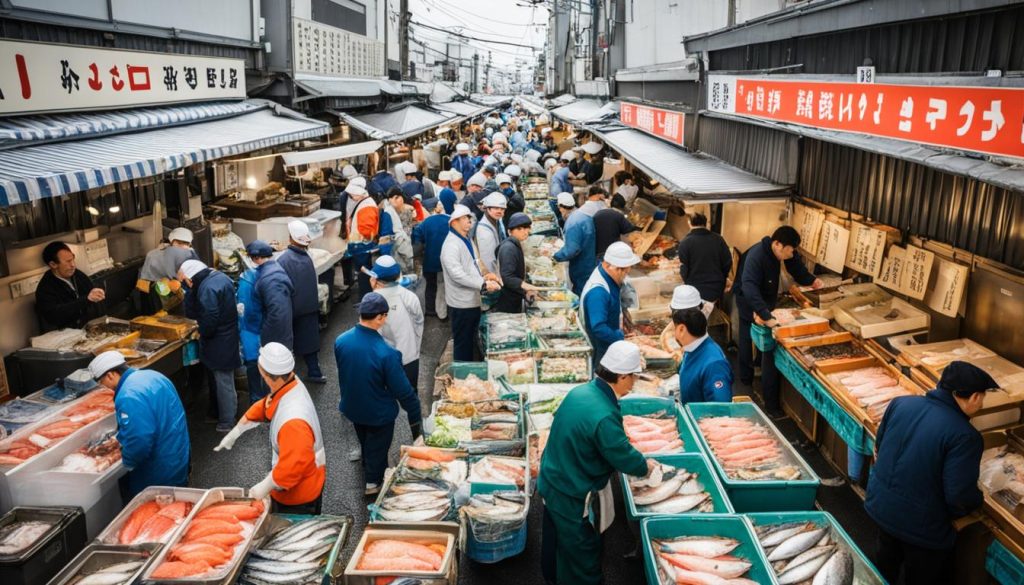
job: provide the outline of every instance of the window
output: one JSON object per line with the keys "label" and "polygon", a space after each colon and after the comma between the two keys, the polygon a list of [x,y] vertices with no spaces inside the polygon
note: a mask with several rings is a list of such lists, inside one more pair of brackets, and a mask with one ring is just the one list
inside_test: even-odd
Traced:
{"label": "window", "polygon": [[347,31],[365,36],[367,27],[366,6],[360,3],[350,0],[312,0],[312,20],[319,23],[339,28]]}

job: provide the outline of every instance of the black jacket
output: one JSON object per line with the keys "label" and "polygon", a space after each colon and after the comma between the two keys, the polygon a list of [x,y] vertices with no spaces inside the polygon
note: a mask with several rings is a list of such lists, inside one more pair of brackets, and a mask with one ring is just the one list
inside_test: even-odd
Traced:
{"label": "black jacket", "polygon": [[36,300],[35,309],[39,320],[41,333],[66,328],[81,328],[96,312],[93,308],[94,304],[87,299],[89,292],[95,287],[90,279],[81,270],[76,270],[71,279],[75,286],[74,289],[64,281],[54,275],[52,271],[47,271],[39,282],[35,294]]}
{"label": "black jacket", "polygon": [[595,227],[596,257],[600,262],[606,250],[611,244],[621,240],[621,236],[640,229],[629,221],[621,211],[613,208],[606,208],[598,211],[593,217]]}
{"label": "black jacket", "polygon": [[705,228],[694,228],[678,244],[678,257],[680,261],[680,274],[685,284],[693,286],[700,292],[701,298],[707,301],[718,301],[723,295],[728,276],[732,266],[732,257],[730,249],[722,236]]}
{"label": "black jacket", "polygon": [[498,246],[497,255],[500,275],[503,285],[498,300],[492,308],[493,311],[509,313],[522,313],[524,300],[526,295],[522,287],[525,277],[525,260],[521,244],[515,237],[508,237]]}
{"label": "black jacket", "polygon": [[234,284],[228,276],[221,272],[206,267],[192,278],[192,287],[186,295],[185,302],[186,315],[197,321],[200,340],[200,361],[211,370],[233,370],[241,365],[239,328]]}
{"label": "black jacket", "polygon": [[[772,242],[771,237],[767,236],[744,253],[740,260],[737,272],[737,277],[732,289],[738,307],[740,319],[753,322],[753,313],[758,314],[764,321],[772,318],[771,313],[777,301],[780,277],[781,264],[772,251],[771,246]],[[787,272],[802,286],[807,286],[813,283],[815,278],[804,265],[799,253],[785,262]]]}

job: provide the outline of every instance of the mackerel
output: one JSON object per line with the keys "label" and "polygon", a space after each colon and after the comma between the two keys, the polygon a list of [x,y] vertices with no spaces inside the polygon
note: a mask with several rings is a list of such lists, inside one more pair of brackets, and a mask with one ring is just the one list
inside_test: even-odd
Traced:
{"label": "mackerel", "polygon": [[831,556],[825,564],[814,577],[812,585],[852,585],[854,578],[854,562],[851,553],[845,549],[841,549]]}
{"label": "mackerel", "polygon": [[828,560],[830,553],[835,548],[823,546],[821,550],[811,549],[805,552],[817,551],[815,555],[811,556],[800,555],[795,561],[801,557],[805,557],[799,563],[791,562],[777,575],[779,585],[794,585],[813,578]]}
{"label": "mackerel", "polygon": [[799,523],[797,524],[789,524],[780,526],[777,530],[770,531],[761,538],[760,543],[764,548],[770,548],[778,545],[793,536],[809,529],[813,528],[814,525],[810,523]]}
{"label": "mackerel", "polygon": [[300,572],[295,572],[288,574],[269,573],[250,570],[245,571],[244,576],[264,582],[273,584],[296,583],[302,583],[319,574],[319,570],[317,569]]}
{"label": "mackerel", "polygon": [[826,531],[826,528],[819,528],[807,531],[792,536],[777,546],[768,556],[768,561],[785,560],[790,559],[811,548],[814,544],[818,542]]}
{"label": "mackerel", "polygon": [[677,495],[648,507],[648,511],[658,514],[679,514],[690,510],[698,506],[710,497],[707,493],[702,493],[693,495]]}

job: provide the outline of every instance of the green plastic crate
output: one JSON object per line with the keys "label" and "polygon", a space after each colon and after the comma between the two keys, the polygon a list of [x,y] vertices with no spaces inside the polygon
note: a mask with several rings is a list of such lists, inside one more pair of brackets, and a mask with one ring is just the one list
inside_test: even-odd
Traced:
{"label": "green plastic crate", "polygon": [[751,324],[751,337],[755,346],[762,352],[769,351],[776,349],[776,341],[773,336],[771,328],[756,324]]}
{"label": "green plastic crate", "polygon": [[886,585],[885,580],[863,552],[858,547],[832,515],[826,512],[816,511],[808,512],[770,512],[747,514],[754,527],[766,525],[782,524],[798,522],[811,522],[818,526],[829,525],[832,529],[834,537],[843,541],[854,557],[854,582],[860,585]]}
{"label": "green plastic crate", "polygon": [[[689,403],[685,408],[694,432],[718,473],[733,506],[737,512],[761,512],[809,510],[813,509],[820,480],[811,468],[799,455],[755,404],[747,402],[735,403]],[[786,481],[782,480],[769,480],[753,481],[730,479],[712,452],[700,431],[696,421],[709,416],[728,416],[752,419],[768,427],[774,434],[784,451],[788,452],[792,462],[802,470],[804,479]]]}
{"label": "green plastic crate", "polygon": [[[714,513],[723,514],[729,514],[734,512],[731,504],[726,496],[726,492],[705,456],[699,453],[686,453],[674,455],[655,455],[649,458],[675,467],[679,467],[698,474],[698,479],[709,493],[714,506]],[[629,520],[633,521],[649,517],[660,516],[654,513],[639,511],[634,502],[632,493],[628,485],[628,475],[620,474],[625,502],[624,503]],[[695,514],[702,514],[695,512],[689,512],[684,514],[670,515],[668,516],[677,516]]]}
{"label": "green plastic crate", "polygon": [[642,519],[641,524],[641,536],[644,553],[645,570],[648,585],[661,585],[658,575],[655,553],[651,544],[651,539],[659,538],[663,539],[686,536],[716,536],[736,539],[741,543],[731,554],[752,562],[752,567],[744,577],[762,585],[773,585],[777,583],[765,557],[757,543],[755,535],[747,519],[737,515],[715,515],[665,516]]}
{"label": "green plastic crate", "polygon": [[985,569],[1000,585],[1024,585],[1024,562],[1015,556],[1001,543],[994,539],[986,551]]}
{"label": "green plastic crate", "polygon": [[619,401],[620,409],[623,416],[630,415],[642,416],[661,412],[674,413],[677,420],[677,427],[683,443],[683,453],[706,453],[705,449],[698,440],[690,421],[673,398],[642,396],[627,396]]}

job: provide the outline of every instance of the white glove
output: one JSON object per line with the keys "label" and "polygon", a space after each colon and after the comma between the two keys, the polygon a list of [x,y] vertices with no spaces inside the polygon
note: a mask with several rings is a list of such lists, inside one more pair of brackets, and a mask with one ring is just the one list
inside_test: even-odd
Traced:
{"label": "white glove", "polygon": [[245,311],[245,307],[243,303],[237,303],[236,308],[238,316],[244,316]]}
{"label": "white glove", "polygon": [[258,500],[264,499],[273,490],[278,490],[282,488],[276,484],[273,479],[272,471],[261,481],[249,489],[249,497]]}
{"label": "white glove", "polygon": [[219,444],[214,449],[214,451],[229,450],[232,448],[237,440],[243,433],[256,427],[259,423],[251,421],[243,416],[233,429],[227,433]]}

